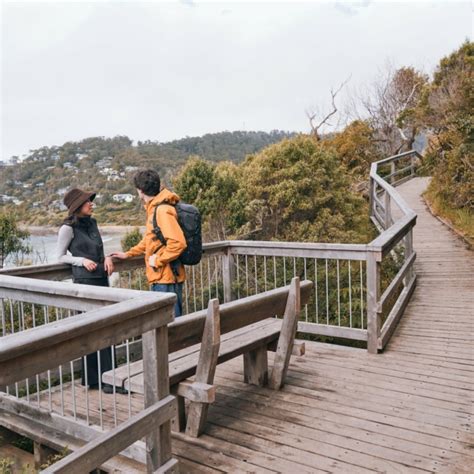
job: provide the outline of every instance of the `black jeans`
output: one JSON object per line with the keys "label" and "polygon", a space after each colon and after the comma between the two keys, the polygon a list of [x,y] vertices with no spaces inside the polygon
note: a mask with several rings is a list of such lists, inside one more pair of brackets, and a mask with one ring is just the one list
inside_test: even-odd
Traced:
{"label": "black jeans", "polygon": [[[99,360],[96,352],[86,355],[86,364],[84,364],[84,357],[81,358],[82,385],[87,385],[91,388],[97,388],[99,384]],[[110,347],[98,351],[100,355],[100,375],[107,371],[112,370],[112,348]],[[79,279],[74,281],[74,283],[108,287],[109,286],[108,277],[100,278]],[[86,377],[86,371],[87,373],[87,380]]]}

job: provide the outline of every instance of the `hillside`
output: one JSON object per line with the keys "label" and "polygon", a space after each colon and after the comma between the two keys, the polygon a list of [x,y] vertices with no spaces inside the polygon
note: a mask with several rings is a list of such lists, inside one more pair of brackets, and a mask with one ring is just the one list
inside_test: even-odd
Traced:
{"label": "hillside", "polygon": [[134,172],[140,167],[152,167],[158,171],[166,183],[170,184],[173,177],[190,156],[197,155],[212,162],[227,161],[239,163],[249,154],[255,153],[270,145],[293,135],[284,131],[260,132],[235,131],[210,134],[199,137],[189,137],[165,143],[153,141],[139,141],[135,144],[126,135],[112,138],[99,137],[87,138],[78,142],[68,142],[60,146],[44,147],[31,151],[28,157],[21,162],[0,169],[0,210],[11,210],[24,222],[39,225],[58,224],[64,215],[63,196],[70,187],[76,186],[98,191],[96,215],[100,223],[123,224],[141,223],[140,205],[131,181]]}

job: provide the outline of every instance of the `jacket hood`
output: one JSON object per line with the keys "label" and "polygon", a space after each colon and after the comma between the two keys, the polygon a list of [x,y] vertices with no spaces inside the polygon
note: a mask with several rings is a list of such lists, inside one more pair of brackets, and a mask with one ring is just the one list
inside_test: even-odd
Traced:
{"label": "jacket hood", "polygon": [[163,188],[158,195],[157,195],[150,201],[149,202],[147,207],[151,205],[151,206],[155,206],[161,203],[167,203],[173,205],[179,202],[180,200],[179,196],[166,188]]}

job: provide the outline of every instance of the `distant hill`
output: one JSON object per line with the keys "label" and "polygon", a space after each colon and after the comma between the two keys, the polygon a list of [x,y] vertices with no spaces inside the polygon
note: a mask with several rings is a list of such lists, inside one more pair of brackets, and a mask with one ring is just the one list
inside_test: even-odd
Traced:
{"label": "distant hill", "polygon": [[140,205],[130,178],[138,168],[149,167],[156,169],[162,177],[164,182],[170,185],[174,175],[190,156],[196,155],[211,161],[226,161],[240,162],[249,154],[256,153],[267,146],[294,135],[284,131],[260,132],[233,131],[210,134],[199,137],[189,137],[164,143],[153,141],[139,141],[134,145],[131,139],[125,136],[117,136],[112,138],[98,137],[87,138],[78,142],[68,142],[60,146],[44,147],[31,151],[28,157],[21,162],[0,169],[0,210],[13,210],[23,222],[37,225],[58,224],[64,215],[63,196],[68,189],[74,186],[95,190],[99,193],[97,200],[98,205],[96,215],[100,222],[123,224],[141,223]]}

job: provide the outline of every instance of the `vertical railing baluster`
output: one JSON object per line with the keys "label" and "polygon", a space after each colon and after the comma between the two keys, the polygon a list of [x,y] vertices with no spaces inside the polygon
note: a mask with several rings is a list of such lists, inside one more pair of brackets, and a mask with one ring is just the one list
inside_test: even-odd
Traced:
{"label": "vertical railing baluster", "polygon": [[246,296],[249,296],[249,276],[248,259],[248,255],[245,255],[245,261],[246,279],[246,292],[247,292]]}
{"label": "vertical railing baluster", "polygon": [[274,288],[278,287],[277,286],[277,273],[276,256],[273,256],[273,263],[274,281]]}
{"label": "vertical railing baluster", "polygon": [[59,365],[59,372],[60,390],[61,410],[61,415],[64,416],[64,399],[63,382],[62,365]]}
{"label": "vertical railing baluster", "polygon": [[189,314],[189,287],[187,279],[184,282],[184,293],[185,313],[188,314]]}
{"label": "vertical railing baluster", "polygon": [[264,258],[264,291],[267,291],[267,258],[266,256],[262,257]]}
{"label": "vertical railing baluster", "polygon": [[240,299],[240,268],[239,255],[237,254],[235,254],[236,267],[236,271],[237,289],[237,298]]}
{"label": "vertical railing baluster", "polygon": [[51,388],[52,390],[51,379],[51,371],[47,369],[48,390],[48,406],[50,413],[52,410],[52,395]]}
{"label": "vertical railing baluster", "polygon": [[219,258],[221,257],[215,257],[215,273],[216,291],[216,298],[219,298]]}
{"label": "vertical railing baluster", "polygon": [[211,281],[211,275],[210,260],[210,256],[208,259],[207,257],[208,275],[208,288],[209,292],[208,295],[208,302],[211,298],[212,300]]}
{"label": "vertical railing baluster", "polygon": [[349,294],[349,327],[352,328],[352,290],[351,271],[351,260],[348,260],[348,274]]}
{"label": "vertical railing baluster", "polygon": [[204,295],[204,291],[203,272],[203,265],[202,260],[199,264],[200,278],[201,298],[201,309],[204,309],[206,304]]}
{"label": "vertical railing baluster", "polygon": [[75,386],[74,365],[74,361],[70,361],[71,381],[72,404],[73,408],[73,416],[74,420],[77,420],[76,398],[75,390]]}
{"label": "vertical railing baluster", "polygon": [[360,262],[360,304],[361,324],[361,329],[364,329],[364,310],[363,289],[363,263],[361,259]]}
{"label": "vertical railing baluster", "polygon": [[195,268],[196,267],[192,266],[192,278],[193,296],[193,302],[194,312],[198,311],[197,310],[196,293],[196,281],[195,272]]}
{"label": "vertical railing baluster", "polygon": [[325,279],[326,299],[326,324],[329,324],[329,291],[328,272],[328,260],[326,257],[325,262]]}
{"label": "vertical railing baluster", "polygon": [[37,404],[38,408],[40,408],[40,385],[39,374],[37,374],[36,377],[36,386]]}
{"label": "vertical railing baluster", "polygon": [[115,357],[116,359],[115,346],[113,345],[111,346],[112,360],[112,379],[113,401],[113,407],[114,427],[118,426],[117,425],[117,400],[116,393],[115,372]]}
{"label": "vertical railing baluster", "polygon": [[101,429],[103,429],[103,413],[102,394],[102,381],[101,372],[102,374],[101,367],[101,359],[100,352],[98,349],[96,352],[97,360],[98,382],[98,386],[99,408],[99,420]]}
{"label": "vertical railing baluster", "polygon": [[[307,280],[307,260],[305,256],[303,260],[304,264],[304,279]],[[305,304],[305,321],[308,322],[308,304],[309,303]]]}
{"label": "vertical railing baluster", "polygon": [[257,261],[257,257],[258,256],[254,255],[254,269],[255,287],[255,294],[258,294],[258,276]]}
{"label": "vertical railing baluster", "polygon": [[341,312],[340,291],[340,268],[339,259],[337,259],[336,262],[336,266],[337,286],[337,297],[338,317],[338,326],[341,326]]}
{"label": "vertical railing baluster", "polygon": [[316,319],[316,323],[319,323],[319,304],[318,283],[318,262],[317,258],[314,259],[315,267],[315,286],[314,284],[315,290],[315,305]]}
{"label": "vertical railing baluster", "polygon": [[127,378],[129,382],[128,393],[128,411],[129,419],[130,419],[132,415],[131,404],[131,391],[130,382],[131,378],[130,361],[129,339],[127,339],[126,342],[126,346],[127,374]]}
{"label": "vertical railing baluster", "polygon": [[11,334],[15,333],[14,332],[14,308],[13,310],[14,305],[12,300],[10,298],[9,301],[10,316],[11,330]]}
{"label": "vertical railing baluster", "polygon": [[89,407],[89,387],[88,385],[89,381],[87,369],[87,360],[86,356],[83,356],[82,361],[83,359],[83,374],[82,376],[85,382],[84,386],[85,388],[86,418],[86,424],[88,425],[90,424]]}

